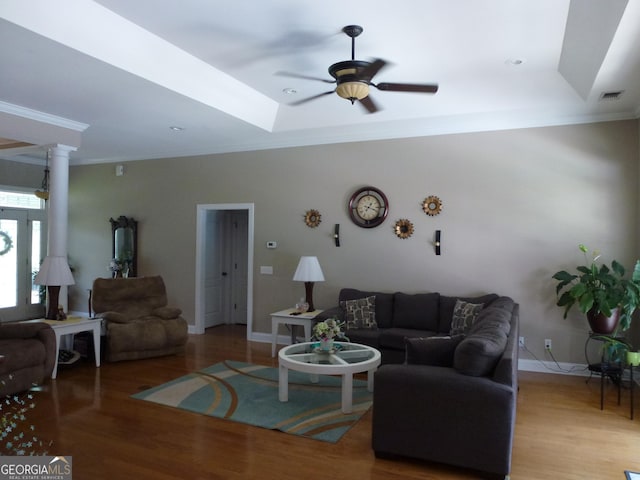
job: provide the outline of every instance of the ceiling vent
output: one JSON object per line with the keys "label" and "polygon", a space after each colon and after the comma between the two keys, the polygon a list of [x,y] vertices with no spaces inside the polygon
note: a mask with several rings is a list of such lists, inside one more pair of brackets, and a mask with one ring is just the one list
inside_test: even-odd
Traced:
{"label": "ceiling vent", "polygon": [[617,100],[621,97],[624,92],[624,90],[619,91],[603,92],[600,96],[599,100]]}

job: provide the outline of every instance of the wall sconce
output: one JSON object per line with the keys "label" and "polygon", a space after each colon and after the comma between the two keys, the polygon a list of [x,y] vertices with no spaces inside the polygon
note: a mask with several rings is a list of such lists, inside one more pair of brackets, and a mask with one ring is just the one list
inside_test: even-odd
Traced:
{"label": "wall sconce", "polygon": [[441,255],[441,231],[436,229],[435,234],[435,244],[434,242],[435,250],[435,254],[437,255]]}

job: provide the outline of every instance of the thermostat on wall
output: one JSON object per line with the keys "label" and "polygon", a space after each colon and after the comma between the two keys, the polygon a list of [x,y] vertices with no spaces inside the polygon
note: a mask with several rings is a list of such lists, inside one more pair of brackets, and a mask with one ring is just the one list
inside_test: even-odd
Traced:
{"label": "thermostat on wall", "polygon": [[275,241],[270,241],[266,242],[266,247],[269,249],[273,249],[277,248],[277,242]]}

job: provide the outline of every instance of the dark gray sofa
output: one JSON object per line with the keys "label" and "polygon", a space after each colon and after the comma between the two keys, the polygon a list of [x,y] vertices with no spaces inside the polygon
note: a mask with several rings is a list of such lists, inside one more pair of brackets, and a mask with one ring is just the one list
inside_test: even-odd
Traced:
{"label": "dark gray sofa", "polygon": [[402,456],[444,463],[479,471],[487,478],[503,478],[510,473],[518,386],[517,366],[518,362],[519,306],[506,296],[492,302],[481,311],[470,330],[462,337],[446,339],[407,340],[407,363],[382,365],[375,374],[372,428],[372,446],[377,457]]}
{"label": "dark gray sofa", "polygon": [[473,297],[461,297],[447,296],[436,293],[421,293],[413,294],[363,291],[344,287],[339,294],[339,305],[324,311],[316,317],[318,321],[333,317],[345,322],[346,318],[344,302],[375,296],[375,312],[376,328],[364,328],[348,329],[344,332],[351,342],[369,345],[379,350],[382,355],[382,363],[403,363],[405,359],[405,338],[450,335],[454,307],[458,299],[471,303],[487,305],[499,297],[495,293]]}
{"label": "dark gray sofa", "polygon": [[[475,470],[488,478],[503,478],[510,473],[518,386],[518,359],[519,305],[510,298],[492,294],[473,297],[454,297],[432,293],[416,294],[369,292],[343,288],[338,296],[341,306],[324,311],[318,319],[333,317],[346,321],[346,302],[375,296],[374,306],[377,328],[359,328],[345,330],[350,341],[369,345],[381,350],[383,363],[375,374],[372,426],[372,446],[377,457],[406,457],[443,463]],[[472,325],[462,334],[451,327],[457,299],[474,304],[482,304]]]}

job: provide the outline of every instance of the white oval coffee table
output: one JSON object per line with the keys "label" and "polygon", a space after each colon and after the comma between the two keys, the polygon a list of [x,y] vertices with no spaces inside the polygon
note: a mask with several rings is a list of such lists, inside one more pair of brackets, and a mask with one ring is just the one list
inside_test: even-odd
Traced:
{"label": "white oval coffee table", "polygon": [[315,347],[316,343],[308,342],[290,345],[280,350],[278,355],[279,363],[279,401],[284,402],[288,401],[288,369],[311,374],[312,381],[317,381],[317,375],[340,375],[342,379],[342,413],[352,413],[353,379],[353,373],[367,372],[367,387],[369,391],[373,392],[373,374],[381,362],[381,353],[374,348],[364,345],[352,343],[335,342],[333,350],[329,353],[321,352]]}

